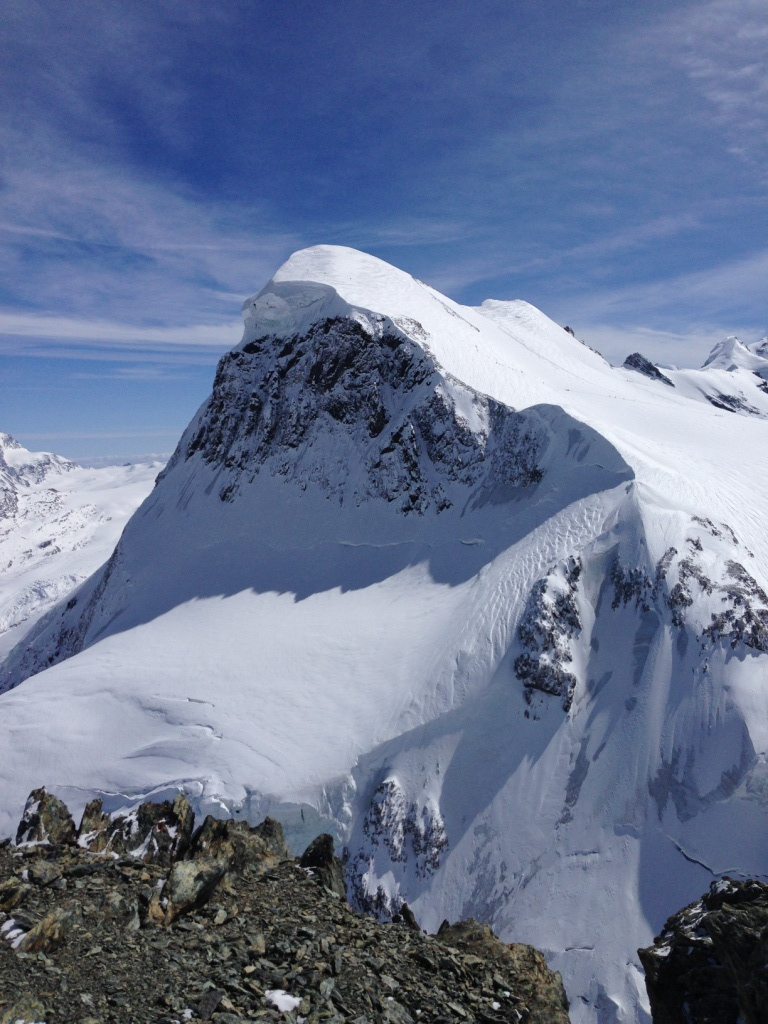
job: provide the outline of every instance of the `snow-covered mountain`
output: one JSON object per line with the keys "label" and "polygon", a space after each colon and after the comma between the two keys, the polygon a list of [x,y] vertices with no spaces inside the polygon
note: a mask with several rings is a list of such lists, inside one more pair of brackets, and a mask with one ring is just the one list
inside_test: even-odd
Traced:
{"label": "snow-covered mountain", "polygon": [[87,469],[53,454],[28,452],[8,433],[0,433],[0,661],[23,637],[36,620],[101,566],[114,548],[125,523],[151,489],[161,465],[153,464]]}
{"label": "snow-covered mountain", "polygon": [[639,356],[617,369],[525,302],[487,302],[475,309],[460,306],[393,267],[353,250],[323,245],[295,254],[245,307],[245,338],[219,365],[212,394],[194,418],[152,494],[130,520],[109,563],[46,617],[4,663],[0,709],[0,830],[8,833],[30,788],[52,783],[74,811],[98,794],[109,808],[183,787],[199,810],[282,818],[297,845],[329,828],[346,844],[350,889],[358,904],[385,913],[406,899],[424,928],[469,915],[490,922],[502,937],[536,944],[564,976],[576,1024],[647,1021],[647,1004],[637,956],[666,918],[724,871],[765,877],[768,847],[768,548],[765,538],[768,358],[760,347],[726,342],[699,371],[658,369]]}
{"label": "snow-covered mountain", "polygon": [[748,346],[732,335],[715,346],[701,369],[661,369],[654,366],[639,353],[634,353],[625,360],[624,367],[635,370],[655,380],[676,388],[686,397],[706,401],[722,411],[764,417],[768,414],[768,340],[764,339]]}

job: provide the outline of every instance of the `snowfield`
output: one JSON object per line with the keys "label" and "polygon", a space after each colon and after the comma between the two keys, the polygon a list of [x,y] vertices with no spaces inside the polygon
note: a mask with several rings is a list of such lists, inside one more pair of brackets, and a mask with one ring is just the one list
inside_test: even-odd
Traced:
{"label": "snowfield", "polygon": [[295,254],[244,308],[245,338],[219,365],[211,397],[194,418],[157,485],[133,515],[107,565],[34,625],[0,670],[0,833],[9,834],[32,787],[48,784],[77,812],[96,794],[111,808],[183,788],[199,811],[282,819],[296,848],[327,829],[345,846],[351,899],[385,916],[406,899],[424,928],[469,915],[490,922],[503,939],[534,943],[563,974],[575,1024],[632,1024],[649,1020],[637,954],[670,915],[723,873],[765,877],[768,860],[768,545],[765,538],[768,365],[765,345],[726,340],[701,370],[649,369],[641,359],[617,369],[525,302],[491,302],[464,308],[391,266],[354,250],[322,245]]}

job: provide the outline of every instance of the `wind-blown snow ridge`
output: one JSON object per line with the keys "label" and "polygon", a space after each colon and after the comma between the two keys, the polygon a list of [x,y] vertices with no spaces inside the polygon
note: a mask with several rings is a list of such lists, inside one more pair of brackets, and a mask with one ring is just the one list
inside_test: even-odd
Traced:
{"label": "wind-blown snow ridge", "polygon": [[538,944],[565,976],[576,1024],[635,1024],[648,1018],[637,954],[672,911],[697,896],[710,872],[763,873],[768,799],[768,553],[763,530],[768,488],[763,466],[768,413],[763,350],[729,343],[700,370],[664,370],[671,387],[640,359],[616,369],[533,307],[518,300],[465,308],[380,260],[341,247],[321,246],[295,254],[244,308],[244,340],[219,363],[212,394],[188,427],[159,483],[132,519],[107,565],[45,619],[3,665],[0,729],[8,760],[0,768],[4,821],[14,822],[29,788],[54,779],[75,812],[92,795],[106,795],[112,808],[135,796],[184,788],[199,811],[222,807],[253,818],[278,813],[299,845],[326,828],[346,844],[350,890],[355,901],[385,914],[406,899],[425,928],[467,915],[490,921],[502,936]]}

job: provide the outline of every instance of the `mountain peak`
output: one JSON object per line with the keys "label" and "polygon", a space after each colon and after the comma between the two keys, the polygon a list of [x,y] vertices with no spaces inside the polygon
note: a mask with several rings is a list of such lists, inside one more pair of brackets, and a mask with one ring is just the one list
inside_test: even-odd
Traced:
{"label": "mountain peak", "polygon": [[20,449],[23,447],[10,433],[0,432],[0,452],[7,450]]}
{"label": "mountain peak", "polygon": [[305,333],[313,324],[325,319],[346,317],[356,320],[371,332],[388,316],[395,322],[401,319],[417,326],[417,333],[424,337],[430,330],[425,321],[438,330],[447,310],[449,315],[457,315],[450,309],[454,304],[408,274],[375,257],[348,247],[329,245],[320,245],[297,251],[283,264],[260,292],[244,302],[245,344],[260,336]]}
{"label": "mountain peak", "polygon": [[27,486],[32,482],[39,483],[51,474],[57,475],[74,469],[76,464],[65,458],[46,452],[30,452],[19,443],[11,434],[0,432],[0,485],[10,489],[20,485]]}
{"label": "mountain peak", "polygon": [[747,346],[737,336],[729,336],[714,346],[704,363],[702,368],[724,369],[729,370],[741,369],[754,370],[763,367],[765,363],[765,356],[759,348]]}

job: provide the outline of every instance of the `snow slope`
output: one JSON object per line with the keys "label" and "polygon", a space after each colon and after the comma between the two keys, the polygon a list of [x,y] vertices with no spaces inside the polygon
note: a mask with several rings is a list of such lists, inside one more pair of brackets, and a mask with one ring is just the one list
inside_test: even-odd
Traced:
{"label": "snow slope", "polygon": [[[144,795],[184,787],[199,809],[283,818],[296,845],[329,828],[346,844],[350,891],[358,904],[386,914],[406,898],[425,928],[468,914],[490,922],[503,937],[536,943],[565,977],[574,1022],[645,1022],[647,1006],[636,954],[673,910],[695,898],[714,874],[765,872],[768,783],[768,547],[764,538],[766,417],[762,373],[768,362],[759,346],[722,352],[700,371],[664,370],[668,383],[630,366],[617,369],[524,302],[492,302],[466,309],[372,256],[324,245],[295,254],[244,308],[245,338],[219,365],[211,397],[189,426],[157,486],[128,524],[108,565],[40,623],[3,666],[0,829],[9,831],[30,788],[50,781],[75,810],[97,793],[113,808]],[[752,410],[710,397],[741,394]]]}
{"label": "snow slope", "polygon": [[114,548],[124,524],[150,490],[161,467],[160,463],[91,470],[49,453],[29,453],[9,434],[0,433],[0,662],[44,613],[100,567]]}

